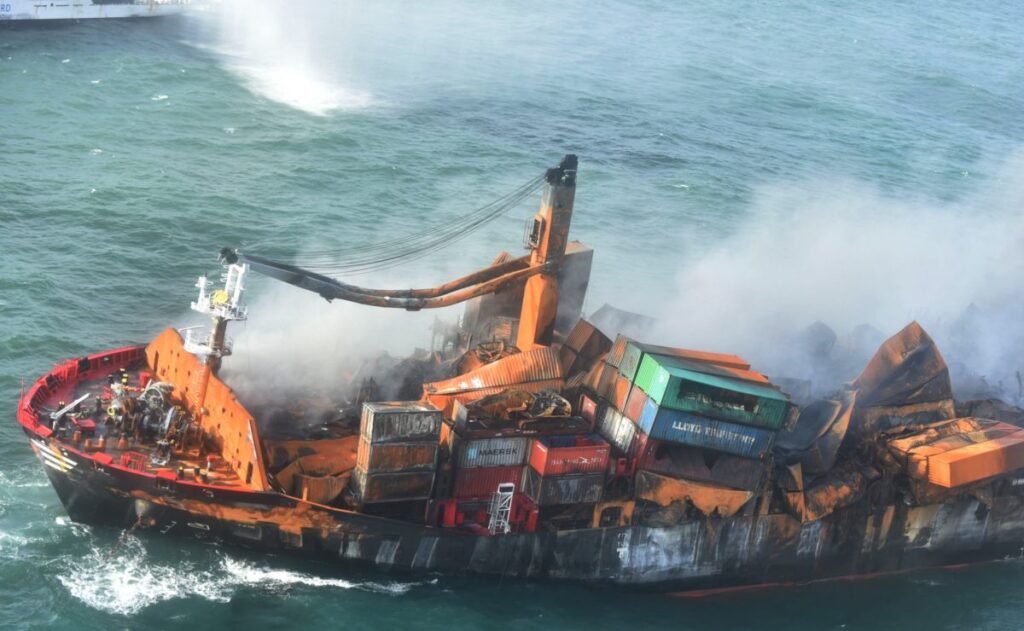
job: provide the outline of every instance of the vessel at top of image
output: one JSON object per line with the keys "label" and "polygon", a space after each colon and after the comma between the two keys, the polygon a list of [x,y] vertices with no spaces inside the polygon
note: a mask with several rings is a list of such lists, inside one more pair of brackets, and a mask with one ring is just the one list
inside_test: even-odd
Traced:
{"label": "vessel at top of image", "polygon": [[[738,355],[663,346],[619,333],[624,325],[645,318],[605,306],[589,319],[581,318],[594,250],[569,238],[577,177],[577,157],[568,155],[559,165],[456,226],[363,249],[348,259],[350,268],[371,269],[435,252],[452,238],[497,217],[517,202],[543,187],[541,208],[527,225],[524,257],[503,253],[488,267],[435,288],[399,290],[368,289],[251,253],[227,248],[221,286],[200,277],[194,310],[213,319],[210,333],[169,328],[149,343],[62,361],[23,392],[16,415],[71,519],[155,535],[178,535],[401,572],[438,572],[565,580],[666,590],[695,590],[868,574],[1017,557],[1024,543],[1024,431],[1016,426],[1021,411],[999,402],[955,402],[946,363],[928,334],[914,322],[885,342],[857,378],[832,396],[799,408],[780,387]],[[458,325],[436,324],[430,350],[383,366],[368,364],[348,381],[339,376],[335,395],[301,394],[293,400],[241,402],[219,371],[232,352],[226,326],[249,316],[242,300],[246,275],[254,271],[323,296],[379,308],[417,310],[468,304]]]}
{"label": "vessel at top of image", "polygon": [[64,0],[55,2],[36,0],[3,0],[0,4],[0,21],[69,20],[112,18],[128,18],[157,17],[180,14],[190,6],[192,0]]}

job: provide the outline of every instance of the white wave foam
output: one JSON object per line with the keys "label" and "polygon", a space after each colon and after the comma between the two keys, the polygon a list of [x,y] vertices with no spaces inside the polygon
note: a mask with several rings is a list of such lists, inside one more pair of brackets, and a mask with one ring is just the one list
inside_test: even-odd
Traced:
{"label": "white wave foam", "polygon": [[227,602],[229,596],[212,572],[197,569],[186,563],[179,567],[149,563],[145,551],[137,539],[129,538],[115,554],[110,555],[108,550],[94,550],[83,559],[69,561],[67,570],[58,575],[58,579],[74,597],[93,608],[115,614],[132,615],[154,604],[175,598],[193,595],[216,601]]}
{"label": "white wave foam", "polygon": [[285,570],[262,568],[226,557],[223,565],[224,569],[236,585],[278,586],[301,585],[313,587],[333,587],[345,589],[354,589],[398,595],[408,592],[416,583],[407,583],[391,582],[387,583],[367,582],[354,582],[343,579],[324,578]]}
{"label": "white wave foam", "polygon": [[109,549],[95,549],[84,558],[67,559],[65,569],[56,577],[73,596],[90,607],[115,614],[133,615],[152,605],[175,598],[198,597],[217,602],[228,602],[239,588],[278,591],[293,587],[361,590],[397,596],[405,593],[420,583],[401,583],[355,582],[337,578],[327,578],[286,570],[261,567],[224,556],[212,569],[202,569],[190,562],[173,565],[152,562],[139,539],[130,536],[112,556]]}
{"label": "white wave foam", "polygon": [[9,475],[0,471],[0,488],[6,489],[15,488],[41,488],[50,486],[50,483],[43,473],[31,468],[29,468],[21,472],[14,473]]}
{"label": "white wave foam", "polygon": [[152,102],[153,101],[161,101],[165,100],[169,98],[169,96],[165,94],[158,94],[151,97]]}

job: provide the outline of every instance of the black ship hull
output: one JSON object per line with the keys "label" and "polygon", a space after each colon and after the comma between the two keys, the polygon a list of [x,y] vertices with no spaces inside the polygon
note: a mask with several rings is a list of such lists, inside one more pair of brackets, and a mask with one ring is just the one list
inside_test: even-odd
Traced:
{"label": "black ship hull", "polygon": [[155,535],[180,536],[400,573],[440,573],[573,581],[591,584],[662,591],[703,590],[878,574],[1021,557],[1024,552],[1024,487],[1007,478],[993,482],[991,497],[957,496],[944,503],[913,507],[902,504],[871,507],[865,502],[842,509],[818,521],[803,523],[787,514],[740,516],[716,521],[696,520],[665,528],[635,526],[499,535],[477,535],[336,509],[279,494],[177,485],[156,477],[142,477],[116,467],[105,467],[56,441],[26,432],[71,520]]}

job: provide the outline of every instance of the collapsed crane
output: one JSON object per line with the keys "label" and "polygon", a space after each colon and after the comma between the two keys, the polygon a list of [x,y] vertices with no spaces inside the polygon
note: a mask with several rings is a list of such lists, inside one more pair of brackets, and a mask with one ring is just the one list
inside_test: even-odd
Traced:
{"label": "collapsed crane", "polygon": [[[558,166],[548,169],[542,181],[545,187],[540,209],[533,218],[525,240],[531,254],[502,262],[435,287],[415,289],[379,289],[356,286],[298,266],[279,262],[251,253],[227,248],[221,251],[221,258],[227,264],[244,264],[254,271],[320,295],[329,301],[337,299],[375,307],[394,308],[414,311],[447,307],[476,298],[501,292],[524,282],[516,344],[522,350],[552,344],[560,303],[560,277],[570,244],[568,238],[574,203],[578,157],[569,153]],[[574,321],[582,306],[583,293],[574,287],[567,305]],[[577,248],[575,253],[585,253],[586,276],[589,278],[590,248]],[[435,244],[409,252],[409,259]],[[395,260],[396,256],[384,254],[386,260]]]}

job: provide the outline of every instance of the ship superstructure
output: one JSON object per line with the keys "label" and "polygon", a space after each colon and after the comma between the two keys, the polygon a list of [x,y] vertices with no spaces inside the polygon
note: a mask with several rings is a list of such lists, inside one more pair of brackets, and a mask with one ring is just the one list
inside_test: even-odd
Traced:
{"label": "ship superstructure", "polygon": [[[805,580],[995,559],[1018,553],[1024,540],[1024,430],[1000,420],[958,415],[945,362],[927,333],[914,322],[885,343],[857,380],[832,396],[800,408],[769,378],[736,355],[663,346],[602,330],[581,316],[594,251],[570,238],[578,160],[569,157],[498,204],[481,209],[470,224],[500,215],[508,205],[543,186],[541,209],[527,225],[524,257],[502,254],[488,267],[435,288],[392,290],[366,288],[249,252],[227,249],[219,285],[200,277],[194,310],[212,319],[209,332],[166,330],[150,343],[64,361],[23,394],[18,419],[72,519],[159,534],[189,536],[409,572],[443,571],[687,589]],[[344,395],[321,424],[283,433],[238,397],[218,372],[232,351],[226,327],[249,316],[243,303],[245,276],[255,271],[320,295],[373,307],[418,310],[468,303],[460,324],[438,327],[432,351],[337,387]],[[390,253],[352,258],[348,264],[364,268],[433,252],[453,236],[442,233],[392,243]]]}

